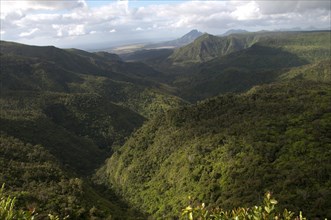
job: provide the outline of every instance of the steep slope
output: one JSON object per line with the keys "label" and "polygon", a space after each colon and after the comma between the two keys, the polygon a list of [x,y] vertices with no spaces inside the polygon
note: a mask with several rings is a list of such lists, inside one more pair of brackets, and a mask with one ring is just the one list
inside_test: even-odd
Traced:
{"label": "steep slope", "polygon": [[106,165],[98,172],[99,178],[111,184],[114,189],[132,205],[157,217],[179,216],[179,210],[187,204],[189,195],[207,204],[218,205],[226,209],[257,204],[265,191],[271,190],[276,198],[286,207],[297,212],[299,208],[310,217],[331,216],[330,210],[331,204],[329,198],[331,194],[330,175],[331,123],[330,106],[331,90],[330,84],[298,81],[289,83],[275,84],[257,87],[242,95],[226,95],[202,102],[193,106],[170,111],[163,115],[148,122],[140,129],[108,160]]}
{"label": "steep slope", "polygon": [[197,39],[192,43],[186,46],[176,49],[174,53],[169,58],[173,60],[174,64],[181,65],[192,63],[199,63],[223,56],[233,52],[242,50],[251,46],[257,42],[264,46],[276,48],[281,48],[288,52],[294,53],[302,58],[312,62],[327,58],[330,54],[330,48],[325,45],[330,45],[330,31],[317,31],[315,32],[263,32],[240,34],[234,34],[223,37],[217,37],[209,34],[205,34]]}
{"label": "steep slope", "polygon": [[[127,206],[111,193],[104,191],[102,194],[86,180],[75,175],[64,168],[44,147],[44,145],[34,145],[13,137],[1,132],[0,139],[0,165],[1,169],[0,176],[0,182],[5,184],[7,193],[17,198],[16,207],[26,210],[35,210],[36,215],[35,219],[48,219],[48,214],[58,215],[62,219],[111,219],[121,219],[126,218],[133,219],[139,219],[141,215],[133,210],[128,210]],[[110,195],[112,202],[105,196]]]}
{"label": "steep slope", "polygon": [[19,207],[35,207],[40,214],[40,219],[44,219],[47,213],[54,213],[64,217],[69,214],[71,219],[105,219],[111,215],[113,219],[139,219],[141,214],[135,211],[122,202],[109,190],[96,188],[87,180],[90,176],[116,148],[124,143],[125,139],[147,119],[140,114],[151,117],[167,109],[182,103],[180,99],[169,94],[170,88],[151,79],[161,76],[158,72],[143,64],[135,63],[126,64],[117,57],[107,53],[100,53],[94,54],[75,49],[63,50],[53,47],[37,47],[1,41],[0,130],[1,136],[0,143],[4,154],[0,154],[0,161],[2,165],[0,171],[0,180],[6,183],[10,193],[16,195],[20,200]]}
{"label": "steep slope", "polygon": [[304,79],[316,81],[326,82],[330,82],[331,80],[331,59],[327,59],[315,63],[302,66],[296,68],[292,68],[281,75],[279,76],[280,80],[289,80]]}
{"label": "steep slope", "polygon": [[196,39],[193,43],[175,50],[173,54],[169,58],[176,64],[185,64],[201,62],[207,61],[219,56],[225,55],[230,53],[244,49],[252,45],[251,38],[247,38],[247,36],[243,36],[239,35],[237,36],[233,35],[225,37],[219,37],[208,34],[205,34],[200,37]]}
{"label": "steep slope", "polygon": [[[247,48],[218,57],[206,62],[187,65],[183,74],[177,76],[174,85],[180,89],[179,95],[185,99],[192,101],[200,100],[217,95],[221,93],[232,92],[243,92],[255,85],[273,82],[292,77],[283,75],[287,72],[293,77],[293,73],[290,72],[292,67],[294,72],[300,70],[296,67],[303,66],[301,70],[305,70],[307,79],[315,79],[306,68],[311,65],[323,72],[324,80],[327,80],[330,73],[327,62],[331,53],[330,36],[330,32],[318,32],[286,33],[269,33],[247,34],[249,41],[258,41]],[[243,37],[247,35],[239,35]]]}
{"label": "steep slope", "polygon": [[51,46],[43,47],[20,44],[11,42],[1,41],[1,55],[13,57],[16,59],[23,58],[33,59],[34,62],[56,64],[57,67],[75,73],[109,77],[114,80],[130,82],[146,85],[157,85],[154,79],[164,78],[163,74],[144,64],[126,63],[122,62],[118,56],[107,53],[88,53],[88,52],[75,49],[64,50]]}
{"label": "steep slope", "polygon": [[[1,79],[3,83],[2,90],[14,90],[43,91],[73,93],[97,93],[103,96],[109,101],[129,108],[134,111],[137,111],[147,117],[151,116],[158,112],[175,105],[180,105],[183,101],[171,94],[175,94],[175,89],[163,83],[167,81],[167,76],[142,63],[126,63],[118,60],[118,57],[107,53],[87,53],[89,52],[74,49],[66,50],[50,47],[36,47],[1,41]],[[52,56],[55,52],[61,55],[71,57],[67,59],[68,65],[73,65],[68,68],[66,63],[62,64],[62,60]],[[156,106],[149,108],[154,105],[154,99],[159,101],[168,100],[161,104],[159,110]],[[74,66],[80,66],[84,68],[83,72],[78,68]],[[84,65],[91,66],[85,69]]]}
{"label": "steep slope", "polygon": [[33,58],[37,58],[43,61],[47,61],[56,63],[59,67],[66,69],[70,71],[83,73],[98,74],[98,68],[94,65],[87,59],[83,57],[55,47],[53,46],[43,46],[45,47],[25,45],[12,42],[1,41],[1,51],[0,51],[2,55],[9,55],[23,57]]}
{"label": "steep slope", "polygon": [[0,101],[1,103],[0,131],[34,145],[41,144],[61,163],[71,169],[83,175],[91,174],[102,162],[110,153],[112,147],[122,143],[126,137],[135,129],[142,125],[144,118],[136,113],[113,104],[98,95],[92,94],[74,94],[74,95],[59,93],[42,93],[12,92],[10,93],[2,93]]}
{"label": "steep slope", "polygon": [[274,82],[277,81],[277,77],[286,69],[307,64],[307,61],[293,54],[280,49],[255,44],[249,48],[236,52],[227,55],[196,66],[195,71],[178,77],[174,84],[180,88],[180,96],[188,100],[194,101],[218,95],[218,94],[230,92],[242,92],[247,90],[256,85]]}

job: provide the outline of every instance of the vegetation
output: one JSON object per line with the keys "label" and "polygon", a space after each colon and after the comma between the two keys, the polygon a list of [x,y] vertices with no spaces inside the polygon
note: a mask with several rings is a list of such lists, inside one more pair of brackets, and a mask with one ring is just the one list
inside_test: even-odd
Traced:
{"label": "vegetation", "polygon": [[268,32],[254,33],[234,34],[223,37],[219,37],[208,34],[204,34],[193,42],[193,43],[178,49],[169,57],[176,65],[182,65],[199,62],[198,63],[207,61],[248,48],[257,43],[268,47],[277,48],[281,48],[288,52],[298,55],[301,58],[314,62],[324,58],[330,55],[330,49],[325,45],[330,45],[329,37],[330,35],[330,31],[320,32]]}
{"label": "vegetation", "polygon": [[33,214],[34,210],[30,211],[16,210],[15,207],[16,198],[11,198],[10,196],[6,197],[3,195],[4,185],[5,184],[3,184],[0,190],[0,219],[13,220],[24,220],[22,219],[30,220],[34,219]]}
{"label": "vegetation", "polygon": [[[330,31],[312,32],[273,32],[234,34],[224,37],[220,37],[204,34],[187,46],[173,50],[149,50],[123,55],[122,58],[140,62],[125,62],[117,55],[104,52],[92,53],[75,49],[61,49],[53,47],[39,47],[1,41],[0,108],[0,184],[6,182],[6,192],[1,191],[1,213],[8,218],[28,218],[43,219],[47,218],[92,219],[146,219],[148,214],[153,218],[179,218],[181,208],[187,204],[187,194],[210,205],[204,207],[191,205],[186,214],[190,216],[209,219],[214,215],[232,218],[243,213],[265,214],[265,207],[273,207],[274,200],[268,199],[269,204],[255,208],[242,208],[227,212],[220,209],[230,210],[234,207],[251,207],[261,203],[260,192],[273,191],[281,203],[274,211],[279,218],[292,218],[290,213],[284,217],[282,210],[289,208],[298,214],[301,209],[310,218],[331,217],[330,148],[331,119],[330,110],[331,91],[330,46]],[[185,41],[194,39],[187,34]]]}
{"label": "vegetation", "polygon": [[[50,213],[56,214],[62,217],[69,215],[71,219],[76,219],[80,217],[86,217],[91,216],[89,212],[95,204],[90,204],[88,200],[93,201],[91,196],[86,191],[87,187],[83,180],[64,170],[52,155],[39,145],[25,144],[21,141],[7,135],[1,135],[0,139],[1,149],[0,163],[2,168],[0,176],[0,182],[6,182],[8,188],[7,191],[14,197],[9,197],[2,202],[10,203],[10,207],[14,207],[14,202],[16,207],[31,211],[35,210],[39,213],[36,219],[43,219]],[[98,210],[103,210],[102,214],[98,211],[100,213],[93,216],[97,217],[104,217],[110,214],[109,208],[102,207],[102,204],[98,204]],[[28,212],[20,212],[12,214],[6,213],[9,215],[20,215],[25,216]],[[9,213],[14,208],[10,208]]]}
{"label": "vegetation", "polygon": [[[110,215],[114,218],[135,216],[139,218],[141,214],[131,209],[109,190],[94,186],[86,178],[110,155],[113,150],[124,142],[126,137],[143,123],[146,119],[135,111],[140,111],[148,117],[157,114],[172,105],[180,104],[182,101],[161,91],[156,84],[146,83],[144,79],[131,78],[127,81],[116,81],[105,74],[104,68],[111,62],[119,62],[121,72],[125,70],[125,64],[107,54],[93,54],[76,50],[65,51],[52,47],[37,47],[5,42],[1,42],[1,94],[0,99],[1,107],[0,111],[1,151],[0,157],[1,167],[8,167],[0,171],[0,182],[6,182],[10,187],[8,192],[18,198],[18,208],[34,207],[38,208],[39,218],[44,218],[49,213],[58,215],[62,218],[68,214],[71,219],[84,218],[103,219]],[[127,73],[111,73],[116,76],[120,74],[123,79],[129,78]],[[86,65],[83,72],[75,63]],[[67,59],[57,58],[64,55]],[[88,73],[84,71],[97,71]],[[135,65],[137,71],[139,66]]]}
{"label": "vegetation", "polygon": [[269,190],[275,192],[281,203],[280,208],[288,208],[297,212],[299,207],[310,217],[330,216],[330,183],[328,174],[331,170],[330,161],[330,120],[329,107],[331,95],[330,84],[299,81],[286,83],[267,85],[255,88],[244,94],[238,95],[225,95],[202,102],[194,106],[170,111],[164,115],[146,123],[108,160],[106,165],[99,172],[99,178],[106,182],[110,182],[112,187],[131,204],[139,209],[159,217],[166,216],[176,216],[179,209],[185,205],[187,193],[202,201],[229,209],[240,206],[250,207],[259,202],[259,192]]}
{"label": "vegetation", "polygon": [[[193,219],[206,220],[212,219],[215,220],[242,219],[259,219],[264,220],[283,219],[288,220],[293,219],[294,213],[285,209],[282,214],[276,213],[276,205],[278,202],[274,199],[271,198],[271,193],[267,192],[264,199],[262,206],[256,206],[252,208],[237,208],[229,211],[225,211],[221,209],[217,208],[210,209],[206,208],[204,203],[195,207],[193,207],[190,205],[183,209],[182,214],[182,219],[195,220]],[[35,209],[24,211],[20,209],[18,211],[15,207],[16,197],[12,198],[8,195],[7,197],[3,195],[4,187],[4,183],[0,191],[0,218],[8,220],[32,220],[39,216]],[[49,220],[61,220],[57,215],[48,214]],[[303,220],[307,218],[303,218],[300,211],[300,216],[294,219]],[[70,217],[69,215],[62,219],[67,219]]]}
{"label": "vegetation", "polygon": [[[187,65],[186,67],[180,67],[178,71],[184,73],[179,75],[174,81],[174,85],[179,88],[179,96],[185,99],[193,102],[229,92],[234,92],[238,93],[247,91],[254,86],[284,80],[293,79],[296,75],[297,79],[305,79],[317,81],[330,81],[330,65],[329,65],[331,53],[330,36],[330,32],[318,32],[300,33],[295,32],[293,33],[261,33],[257,34],[253,33],[236,35],[227,37],[212,37],[222,42],[226,42],[233,38],[244,39],[246,43],[241,43],[245,46],[238,47],[237,52],[225,53],[221,53],[222,47],[217,49],[211,46],[218,54],[217,56],[212,55],[208,62]],[[200,51],[197,56],[206,57]],[[186,46],[195,48],[194,44]],[[211,41],[205,44],[214,45]],[[184,57],[183,59],[189,60],[190,58]],[[194,43],[200,42],[197,39]]]}
{"label": "vegetation", "polygon": [[271,198],[271,193],[267,192],[264,198],[262,206],[255,206],[251,208],[238,208],[227,211],[225,211],[217,207],[218,208],[207,209],[204,203],[195,207],[193,207],[190,205],[183,210],[182,215],[182,219],[195,220],[193,219],[206,220],[227,220],[231,219],[250,220],[272,220],[276,219],[281,220],[289,220],[293,219],[298,220],[306,220],[306,218],[302,217],[302,213],[297,217],[294,216],[294,212],[289,211],[286,209],[281,212],[276,211],[277,200]]}
{"label": "vegetation", "polygon": [[[108,101],[122,106],[138,112],[146,117],[151,117],[163,110],[184,104],[182,100],[172,95],[175,90],[169,86],[162,83],[167,79],[165,75],[142,63],[125,63],[115,58],[109,54],[97,53],[90,53],[78,50],[63,50],[53,47],[37,47],[1,41],[1,69],[2,93],[9,91],[25,91],[55,92],[75,94],[80,93],[95,93],[101,96]],[[163,102],[158,109],[154,104],[154,101]]]}

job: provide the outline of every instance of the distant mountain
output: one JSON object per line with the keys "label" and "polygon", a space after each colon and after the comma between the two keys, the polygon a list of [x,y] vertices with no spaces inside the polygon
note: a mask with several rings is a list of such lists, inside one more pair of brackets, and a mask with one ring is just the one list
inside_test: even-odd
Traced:
{"label": "distant mountain", "polygon": [[125,56],[130,56],[130,54],[143,50],[147,50],[170,49],[177,48],[188,44],[192,42],[197,38],[202,35],[204,34],[196,29],[192,30],[188,33],[181,37],[177,39],[163,42],[156,43],[136,44],[120,46],[115,48],[109,49],[105,49],[105,51],[109,51],[113,53],[119,54]]}
{"label": "distant mountain", "polygon": [[122,56],[122,59],[127,60],[143,62],[156,68],[161,72],[165,72],[172,76],[172,85],[177,88],[177,95],[189,101],[193,102],[217,95],[221,93],[234,92],[242,92],[256,85],[288,79],[310,79],[316,81],[330,81],[330,76],[328,66],[328,59],[330,55],[330,31],[316,31],[314,32],[266,32],[235,34],[221,37],[208,34],[204,34],[188,45],[178,48],[173,51],[171,49],[149,50],[144,50]]}
{"label": "distant mountain", "polygon": [[[181,65],[191,65],[195,63],[200,63],[211,60],[218,57],[218,58],[231,53],[245,49],[257,43],[269,47],[286,47],[287,51],[295,53],[302,58],[315,60],[320,58],[324,59],[329,53],[329,48],[324,46],[330,44],[329,37],[331,31],[312,31],[310,32],[267,32],[245,33],[237,35],[217,36],[206,34],[202,35],[193,42],[180,48],[175,49],[174,53],[169,58],[174,64]],[[304,44],[311,45],[316,45],[320,52],[315,54],[312,48],[308,48],[302,45]],[[306,53],[296,50],[299,48],[302,50],[306,50]],[[301,43],[301,37],[305,41]]]}
{"label": "distant mountain", "polygon": [[155,44],[146,45],[144,48],[145,49],[151,49],[170,48],[174,48],[183,46],[188,44],[194,41],[194,40],[202,35],[203,35],[203,33],[195,29],[193,30],[191,30],[191,31],[180,38],[173,40],[165,42],[163,42]]}
{"label": "distant mountain", "polygon": [[139,64],[135,63],[124,63],[117,55],[105,52],[90,53],[82,50],[74,49],[61,49],[51,46],[42,47],[20,44],[11,42],[1,41],[1,54],[13,56],[17,58],[23,58],[27,60],[38,59],[44,63],[47,62],[47,65],[56,63],[56,68],[60,68],[75,73],[100,76],[109,77],[113,80],[138,83],[139,84],[155,84],[154,78],[158,80],[162,78],[164,79],[164,75],[150,67],[142,63]]}
{"label": "distant mountain", "polygon": [[[181,50],[187,48],[191,49],[182,54],[176,53],[172,55],[181,55],[174,60],[176,65],[186,65],[181,75],[177,76],[174,85],[179,88],[179,94],[182,98],[192,101],[200,100],[220,94],[231,92],[242,92],[248,90],[253,86],[268,83],[284,80],[297,79],[306,79],[316,81],[330,82],[331,77],[330,64],[330,32],[276,32],[272,33],[245,34],[239,36],[217,37],[212,37],[215,46],[204,47],[205,51],[198,50],[206,43],[202,42],[213,42],[208,38],[204,39],[201,43],[198,38],[194,43],[179,49],[176,52],[185,52]],[[242,42],[242,44],[233,44],[248,48],[235,47],[230,44],[221,44],[224,42]],[[206,61],[201,61],[199,54],[205,54],[202,58],[209,59]],[[229,52],[223,49],[227,49],[238,50],[233,52]],[[194,46],[197,42],[199,46]]]}
{"label": "distant mountain", "polygon": [[204,34],[198,38],[192,43],[180,48],[176,49],[173,54],[169,58],[175,63],[188,63],[202,62],[210,60],[216,57],[228,54],[237,51],[244,49],[248,47],[252,44],[251,38],[242,35],[238,36],[233,36],[219,37],[212,35],[208,34]]}
{"label": "distant mountain", "polygon": [[180,38],[175,40],[154,44],[145,45],[144,47],[135,50],[128,53],[120,53],[120,57],[125,61],[129,61],[142,62],[154,67],[157,68],[161,65],[168,65],[163,62],[168,59],[169,56],[174,52],[174,48],[176,48],[192,43],[196,39],[203,35],[203,33],[197,30],[193,30]]}
{"label": "distant mountain", "polygon": [[231,29],[227,31],[220,36],[227,36],[233,34],[237,34],[248,33],[248,31],[241,29]]}

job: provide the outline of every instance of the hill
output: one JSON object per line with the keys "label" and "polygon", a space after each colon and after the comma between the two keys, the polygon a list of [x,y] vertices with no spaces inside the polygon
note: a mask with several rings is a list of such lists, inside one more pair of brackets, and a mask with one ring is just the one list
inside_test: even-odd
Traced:
{"label": "hill", "polygon": [[167,66],[172,65],[167,62],[168,58],[173,54],[175,48],[181,47],[187,45],[191,43],[196,39],[200,37],[203,33],[197,30],[193,30],[180,38],[170,41],[154,44],[149,44],[135,51],[127,53],[121,53],[120,56],[123,60],[132,62],[133,61],[138,62],[142,62],[151,66],[154,68],[163,71],[163,66]]}
{"label": "hill", "polygon": [[0,139],[0,163],[1,167],[0,178],[0,182],[5,183],[6,193],[16,197],[16,208],[33,211],[37,214],[35,219],[47,219],[48,214],[58,215],[62,219],[110,219],[133,218],[138,219],[141,215],[133,210],[128,210],[127,206],[116,197],[111,192],[103,190],[103,192],[95,186],[92,186],[89,182],[82,178],[65,169],[50,152],[45,149],[43,145],[34,145],[8,135],[1,132]]}
{"label": "hill", "polygon": [[330,161],[330,109],[329,105],[331,96],[330,84],[304,81],[287,82],[256,87],[246,93],[238,95],[230,94],[207,100],[193,106],[172,110],[163,115],[148,122],[140,129],[112,156],[98,173],[99,179],[109,183],[117,192],[131,204],[139,209],[158,217],[166,218],[178,216],[180,208],[189,202],[186,197],[190,196],[208,204],[220,206],[224,209],[241,206],[248,207],[258,203],[262,192],[271,190],[284,206],[298,212],[298,207],[310,217],[331,216],[330,210],[331,204],[328,198],[331,194],[330,190],[329,173],[331,172]]}
{"label": "hill", "polygon": [[270,47],[281,48],[288,52],[294,53],[304,59],[311,61],[318,61],[321,57],[325,58],[330,52],[329,47],[324,46],[330,44],[329,38],[330,34],[330,31],[313,31],[311,32],[261,32],[241,34],[234,34],[227,36],[218,37],[213,35],[205,34],[198,38],[192,43],[181,48],[176,49],[174,53],[168,58],[172,59],[175,64],[181,65],[193,63],[199,63],[211,60],[218,57],[221,57],[228,54],[245,49],[257,43]]}
{"label": "hill", "polygon": [[[162,74],[141,63],[124,63],[118,56],[106,53],[94,53],[73,49],[64,50],[53,47],[39,47],[1,41],[1,73],[0,120],[1,144],[4,154],[1,154],[1,164],[12,164],[0,173],[0,180],[6,183],[10,193],[16,195],[20,200],[19,207],[31,206],[36,207],[42,219],[48,213],[54,213],[64,217],[69,214],[71,219],[104,219],[111,215],[114,218],[140,218],[141,214],[132,210],[109,190],[94,186],[88,179],[93,173],[114,150],[124,143],[125,139],[135,130],[139,128],[148,117],[152,117],[174,106],[183,104],[182,100],[170,94],[173,88],[152,79],[162,79]],[[27,154],[30,150],[33,154]]]}
{"label": "hill", "polygon": [[62,216],[69,214],[71,219],[132,219],[155,218],[177,218],[189,202],[186,196],[190,196],[208,204],[208,210],[218,207],[229,209],[236,207],[250,207],[259,203],[264,192],[272,191],[281,204],[280,208],[288,208],[297,212],[302,209],[310,218],[331,217],[330,190],[330,112],[331,80],[330,57],[330,31],[310,32],[268,32],[233,34],[221,37],[203,34],[190,44],[175,50],[170,49],[146,50],[120,56],[105,52],[92,53],[76,49],[60,49],[52,46],[40,47],[1,41],[0,57],[1,65],[0,82],[0,163],[4,169],[0,172],[0,181],[7,182],[8,193],[18,197],[18,208],[36,207],[42,219],[48,212]]}
{"label": "hill", "polygon": [[[241,39],[245,43],[240,45],[247,45],[253,43],[249,47],[240,49],[221,55],[223,50],[217,49],[220,42],[232,39],[227,37],[205,36],[213,40],[206,41],[201,37],[202,42],[209,42],[210,46],[204,51],[208,54],[202,57],[208,60],[203,62],[199,59],[193,62],[191,58],[184,56],[185,61],[178,63],[181,74],[177,75],[173,83],[179,90],[178,95],[187,100],[194,101],[199,100],[228,92],[245,92],[253,86],[284,80],[295,77],[293,71],[297,71],[301,68],[301,72],[305,72],[304,78],[313,80],[317,79],[313,72],[322,72],[323,77],[318,80],[328,81],[330,74],[328,63],[331,53],[330,36],[330,32],[270,33],[253,33],[237,35],[232,35],[229,37]],[[193,44],[189,45],[185,49],[189,48],[194,49],[194,43],[201,43],[198,38]],[[197,50],[197,57],[204,53]],[[316,71],[307,71],[313,66]],[[191,56],[195,51],[186,53]],[[219,47],[224,48],[232,48],[231,47]],[[178,65],[175,62],[174,66]]]}
{"label": "hill", "polygon": [[225,55],[233,52],[241,50],[250,46],[252,43],[248,41],[249,39],[245,37],[239,36],[235,36],[219,37],[208,34],[204,34],[195,40],[192,44],[176,49],[173,54],[169,57],[175,64],[179,64],[183,63],[184,64],[188,63],[203,62],[210,60],[219,56]]}
{"label": "hill", "polygon": [[[75,49],[63,50],[53,47],[37,47],[1,41],[1,66],[2,72],[1,76],[4,90],[16,90],[43,91],[73,93],[96,93],[101,95],[111,102],[126,107],[143,115],[149,117],[174,105],[184,102],[178,98],[173,96],[175,89],[165,84],[167,80],[167,76],[142,63],[127,63],[120,61],[118,56],[106,53],[90,53]],[[154,105],[155,101],[160,103],[159,108]]]}

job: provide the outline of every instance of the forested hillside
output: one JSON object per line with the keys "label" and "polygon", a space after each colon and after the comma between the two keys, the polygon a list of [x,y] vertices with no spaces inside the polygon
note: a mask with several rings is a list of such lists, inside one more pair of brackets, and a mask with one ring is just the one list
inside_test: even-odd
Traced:
{"label": "forested hillside", "polygon": [[[210,57],[209,61],[189,65],[185,67],[179,67],[182,74],[178,75],[174,81],[174,85],[179,88],[179,96],[191,101],[203,100],[203,99],[228,92],[245,92],[253,86],[289,79],[294,77],[293,71],[297,71],[297,75],[301,75],[301,78],[322,81],[330,81],[330,78],[322,76],[318,80],[316,75],[326,75],[330,76],[330,63],[331,49],[330,32],[314,32],[302,33],[298,32],[290,33],[279,33],[251,33],[236,35],[231,35],[227,37],[211,37],[218,42],[222,42],[221,46],[213,47],[214,44],[205,39],[197,39],[193,44],[186,46],[194,50],[198,48],[195,44],[202,40],[203,44],[208,44],[215,52],[198,52],[198,56],[206,57]],[[222,51],[239,44],[222,44],[235,39],[240,40],[242,46],[233,49],[231,53],[223,53]],[[304,68],[310,68],[312,71],[305,71]],[[190,60],[191,58],[186,57],[182,59]],[[287,77],[283,74],[289,72]],[[292,70],[293,67],[302,67],[298,68]],[[303,71],[306,75],[302,75]],[[203,54],[208,53],[208,55]]]}
{"label": "forested hillside", "polygon": [[[331,166],[331,52],[330,31],[313,31],[309,32],[276,32],[238,33],[220,37],[197,32],[192,43],[176,49],[144,50],[120,56],[102,51],[93,53],[76,49],[60,49],[52,46],[42,47],[1,41],[0,54],[1,67],[0,84],[0,186],[5,183],[5,193],[17,197],[16,209],[35,210],[39,213],[36,219],[45,219],[49,213],[71,219],[178,219],[187,204],[205,203],[205,210],[230,210],[236,207],[251,207],[262,204],[264,194],[269,191],[279,202],[277,212],[286,208],[296,212],[303,211],[311,219],[331,218],[331,184],[330,180]],[[186,215],[203,209],[199,208],[187,210]],[[185,42],[193,40],[189,35]]]}
{"label": "forested hillside", "polygon": [[64,50],[53,47],[37,47],[1,41],[1,85],[0,108],[1,154],[2,167],[0,174],[1,183],[6,183],[9,193],[17,196],[19,209],[35,208],[41,220],[49,213],[53,213],[62,217],[69,215],[71,219],[87,219],[91,218],[104,219],[108,216],[119,217],[142,216],[138,212],[130,211],[127,206],[110,191],[100,193],[101,189],[95,188],[86,178],[92,174],[114,150],[124,143],[125,139],[136,129],[140,127],[146,119],[166,110],[183,103],[181,99],[169,94],[171,88],[151,79],[161,74],[142,64],[127,64],[121,61],[118,56],[106,53],[90,53],[74,49]]}
{"label": "forested hillside", "polygon": [[[149,65],[161,72],[165,73],[169,81],[167,83],[173,87],[177,88],[176,94],[186,100],[193,102],[228,92],[245,92],[253,86],[293,78],[294,72],[288,77],[283,75],[285,72],[292,71],[291,68],[307,65],[320,66],[313,71],[302,77],[315,80],[315,76],[307,76],[311,74],[315,75],[317,71],[328,73],[328,65],[323,65],[322,62],[329,62],[331,54],[330,31],[313,31],[311,32],[266,32],[233,34],[226,36],[214,36],[206,33],[198,38],[192,43],[174,50],[169,49],[149,50],[143,50],[123,55],[123,59],[130,61],[138,61]],[[326,77],[318,79],[325,81],[330,80]]]}
{"label": "forested hillside", "polygon": [[64,170],[54,157],[41,145],[33,145],[27,142],[23,142],[16,138],[6,135],[2,133],[0,139],[0,160],[1,170],[0,181],[6,184],[7,192],[16,197],[18,202],[17,206],[31,211],[34,210],[38,213],[38,219],[45,219],[48,213],[58,215],[62,217],[70,215],[70,219],[100,217],[105,218],[110,215],[110,210],[114,211],[111,203],[106,203],[92,204],[88,201],[96,201],[102,198],[81,179]]}
{"label": "forested hillside", "polygon": [[272,191],[282,205],[296,211],[302,210],[310,217],[330,216],[330,181],[331,117],[330,112],[331,88],[329,83],[320,83],[298,81],[288,83],[274,84],[256,87],[246,93],[239,95],[228,94],[207,100],[193,106],[170,111],[164,115],[148,122],[131,137],[120,150],[115,153],[99,171],[99,177],[110,183],[119,194],[136,207],[158,217],[165,216],[169,217],[178,215],[178,210],[186,205],[188,195],[210,205],[217,205],[226,209],[239,206],[248,207],[258,203],[263,193],[268,190]]}
{"label": "forested hillside", "polygon": [[316,61],[323,57],[331,54],[328,46],[330,43],[329,39],[330,31],[317,31],[315,32],[272,32],[250,33],[232,34],[228,36],[215,36],[208,34],[203,35],[190,44],[181,48],[176,49],[170,58],[175,64],[183,65],[186,63],[193,63],[197,62],[199,63],[211,60],[218,57],[221,57],[228,54],[248,48],[257,43],[267,47],[276,48],[281,48],[288,52],[291,52],[301,57],[310,61]]}

